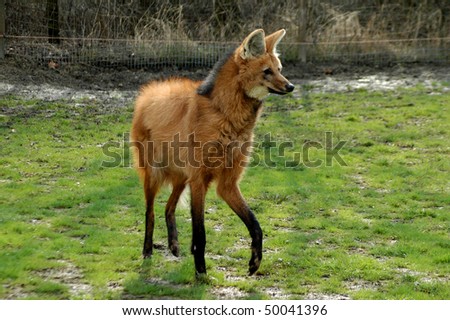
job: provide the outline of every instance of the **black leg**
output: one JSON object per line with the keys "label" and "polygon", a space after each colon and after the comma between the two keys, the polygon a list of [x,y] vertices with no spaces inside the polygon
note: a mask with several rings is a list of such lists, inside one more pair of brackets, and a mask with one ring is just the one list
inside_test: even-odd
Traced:
{"label": "black leg", "polygon": [[146,215],[145,228],[145,236],[144,241],[143,254],[144,258],[148,258],[152,255],[153,251],[153,239],[154,221],[154,217],[153,206],[147,206],[147,209],[145,215]]}
{"label": "black leg", "polygon": [[180,197],[180,196],[185,188],[184,182],[183,184],[175,185],[171,195],[166,206],[165,212],[166,222],[168,233],[168,244],[169,248],[174,256],[179,256],[178,234],[177,231],[175,214],[176,206]]}
{"label": "black leg", "polygon": [[206,190],[205,186],[202,184],[195,184],[191,183],[191,204],[192,228],[192,240],[191,251],[194,256],[195,265],[196,271],[196,275],[206,274],[206,267],[204,255],[205,254],[206,238],[204,223],[204,205]]}
{"label": "black leg", "polygon": [[144,185],[144,190],[146,199],[145,228],[145,234],[143,250],[143,257],[147,258],[151,256],[153,251],[153,242],[154,220],[154,201],[156,194],[158,190],[158,186],[151,183],[150,178],[151,174],[148,171],[145,176]]}
{"label": "black leg", "polygon": [[237,184],[229,185],[224,185],[219,183],[217,190],[218,194],[223,198],[235,213],[239,216],[246,226],[252,239],[251,248],[251,257],[249,263],[249,274],[252,275],[258,270],[262,259],[262,244],[263,234],[257,218],[248,206],[242,196]]}

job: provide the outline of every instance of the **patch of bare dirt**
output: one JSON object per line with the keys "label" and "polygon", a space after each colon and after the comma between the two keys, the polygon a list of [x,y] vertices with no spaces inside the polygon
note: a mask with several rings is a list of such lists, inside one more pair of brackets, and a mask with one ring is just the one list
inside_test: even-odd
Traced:
{"label": "patch of bare dirt", "polygon": [[29,296],[28,292],[24,289],[23,285],[17,286],[12,286],[8,284],[4,284],[3,286],[6,290],[7,292],[6,299],[12,300],[21,299],[25,299]]}
{"label": "patch of bare dirt", "polygon": [[274,286],[263,289],[264,293],[272,299],[279,300],[287,300],[291,298],[291,295],[286,293],[281,289],[278,287]]}
{"label": "patch of bare dirt", "polygon": [[417,277],[418,281],[416,282],[430,283],[437,282],[441,283],[448,284],[450,283],[450,275],[442,276],[435,274],[427,273],[413,270],[406,268],[396,268],[395,271],[397,271],[399,276],[406,276]]}
{"label": "patch of bare dirt", "polygon": [[307,75],[303,78],[299,78],[295,77],[297,84],[307,87],[310,92],[342,92],[358,90],[379,91],[395,90],[401,88],[409,88],[421,85],[430,90],[430,93],[441,90],[445,92],[450,91],[449,83],[450,81],[450,66],[416,65],[400,65],[384,69],[354,68],[350,68],[340,73],[337,66],[337,71],[331,75],[322,73],[316,74],[312,77]]}
{"label": "patch of bare dirt", "polygon": [[329,294],[321,293],[311,292],[307,294],[306,294],[303,299],[306,300],[350,300],[350,297],[346,295],[334,294]]}
{"label": "patch of bare dirt", "polygon": [[355,280],[348,282],[345,283],[345,287],[349,290],[351,291],[370,290],[379,290],[383,285],[384,284],[380,281],[371,282],[358,279],[359,280]]}
{"label": "patch of bare dirt", "polygon": [[238,299],[242,299],[246,297],[247,295],[245,292],[235,287],[215,287],[210,290],[210,293],[213,295],[218,299],[225,300],[232,299],[230,300]]}
{"label": "patch of bare dirt", "polygon": [[62,284],[68,287],[71,296],[74,297],[81,297],[81,298],[89,296],[92,291],[92,287],[88,284],[83,281],[84,277],[81,270],[69,261],[65,260],[58,260],[58,262],[62,264],[62,267],[56,268],[52,268],[36,271],[35,273],[42,278],[48,280]]}

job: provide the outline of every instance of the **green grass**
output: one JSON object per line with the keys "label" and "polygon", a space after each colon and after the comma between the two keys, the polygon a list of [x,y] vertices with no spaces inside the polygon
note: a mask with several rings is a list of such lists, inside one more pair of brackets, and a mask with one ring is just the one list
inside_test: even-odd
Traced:
{"label": "green grass", "polygon": [[[288,298],[297,299],[320,297],[363,299],[450,299],[449,130],[449,92],[429,92],[423,87],[392,92],[369,92],[364,90],[348,93],[324,94],[303,93],[300,97],[268,97],[265,111],[256,130],[256,142],[263,142],[268,133],[277,146],[287,141],[283,154],[278,148],[266,149],[262,143],[256,144],[254,161],[241,183],[243,193],[260,220],[264,233],[264,257],[258,277],[246,277],[250,240],[244,225],[211,190],[207,196],[206,212],[208,279],[196,282],[192,257],[189,252],[191,233],[189,210],[181,207],[177,212],[181,252],[181,258],[172,258],[166,247],[166,234],[163,210],[169,191],[163,191],[157,199],[155,241],[159,246],[151,259],[143,261],[140,254],[143,237],[144,204],[142,190],[136,174],[131,167],[128,151],[119,166],[104,166],[102,162],[112,162],[111,152],[123,149],[123,134],[129,131],[132,114],[132,105],[121,108],[104,106],[99,102],[87,101],[51,103],[8,96],[1,97],[0,220],[0,299],[219,299],[223,298],[252,299]],[[347,141],[338,153],[345,165],[328,155],[340,141]]]}

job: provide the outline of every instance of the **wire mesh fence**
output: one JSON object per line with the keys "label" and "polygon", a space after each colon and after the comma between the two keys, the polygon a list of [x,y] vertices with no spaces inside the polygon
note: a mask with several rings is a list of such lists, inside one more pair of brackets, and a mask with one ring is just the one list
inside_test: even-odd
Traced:
{"label": "wire mesh fence", "polygon": [[226,52],[237,45],[231,42],[172,41],[140,41],[109,39],[61,39],[59,44],[51,44],[40,38],[21,38],[8,41],[7,55],[33,60],[39,63],[78,64],[93,65],[101,67],[118,67],[139,68],[152,67],[156,68],[173,67],[183,68],[211,66]]}
{"label": "wire mesh fence", "polygon": [[208,1],[200,0],[187,1],[179,0],[45,0],[0,0],[5,9],[0,14],[0,25],[3,16],[5,26],[3,51],[6,56],[22,58],[40,63],[75,64],[79,63],[106,67],[155,68],[174,66],[181,68],[210,67],[221,56],[239,43],[247,33],[258,27],[273,31],[283,27],[289,31],[280,48],[285,62],[342,63],[373,65],[383,65],[401,62],[428,62],[450,64],[450,3],[446,0],[398,0],[394,1],[330,0],[323,1],[303,0],[285,0],[282,4],[266,0],[235,1],[225,0]]}

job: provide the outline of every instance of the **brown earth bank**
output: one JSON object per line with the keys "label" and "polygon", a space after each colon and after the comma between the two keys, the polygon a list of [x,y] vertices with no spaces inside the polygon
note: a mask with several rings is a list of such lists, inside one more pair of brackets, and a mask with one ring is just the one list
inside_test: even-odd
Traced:
{"label": "brown earth bank", "polygon": [[[208,73],[210,69],[192,69],[186,70],[171,68],[154,70],[148,69],[140,69],[134,70],[123,68],[102,68],[86,65],[37,65],[32,61],[9,58],[0,61],[0,95],[13,94],[28,98],[33,98],[47,100],[73,100],[89,98],[101,99],[117,103],[123,103],[133,98],[141,85],[151,80],[173,77],[187,77],[198,80],[203,79]],[[443,86],[444,90],[448,90],[450,81],[450,65],[416,64],[399,64],[388,67],[378,68],[340,64],[331,64],[315,65],[308,63],[304,64],[286,64],[283,72],[297,87],[296,91],[306,86],[310,92],[338,92],[361,89],[374,90],[390,90],[402,87],[413,87],[421,84],[427,87]]]}

